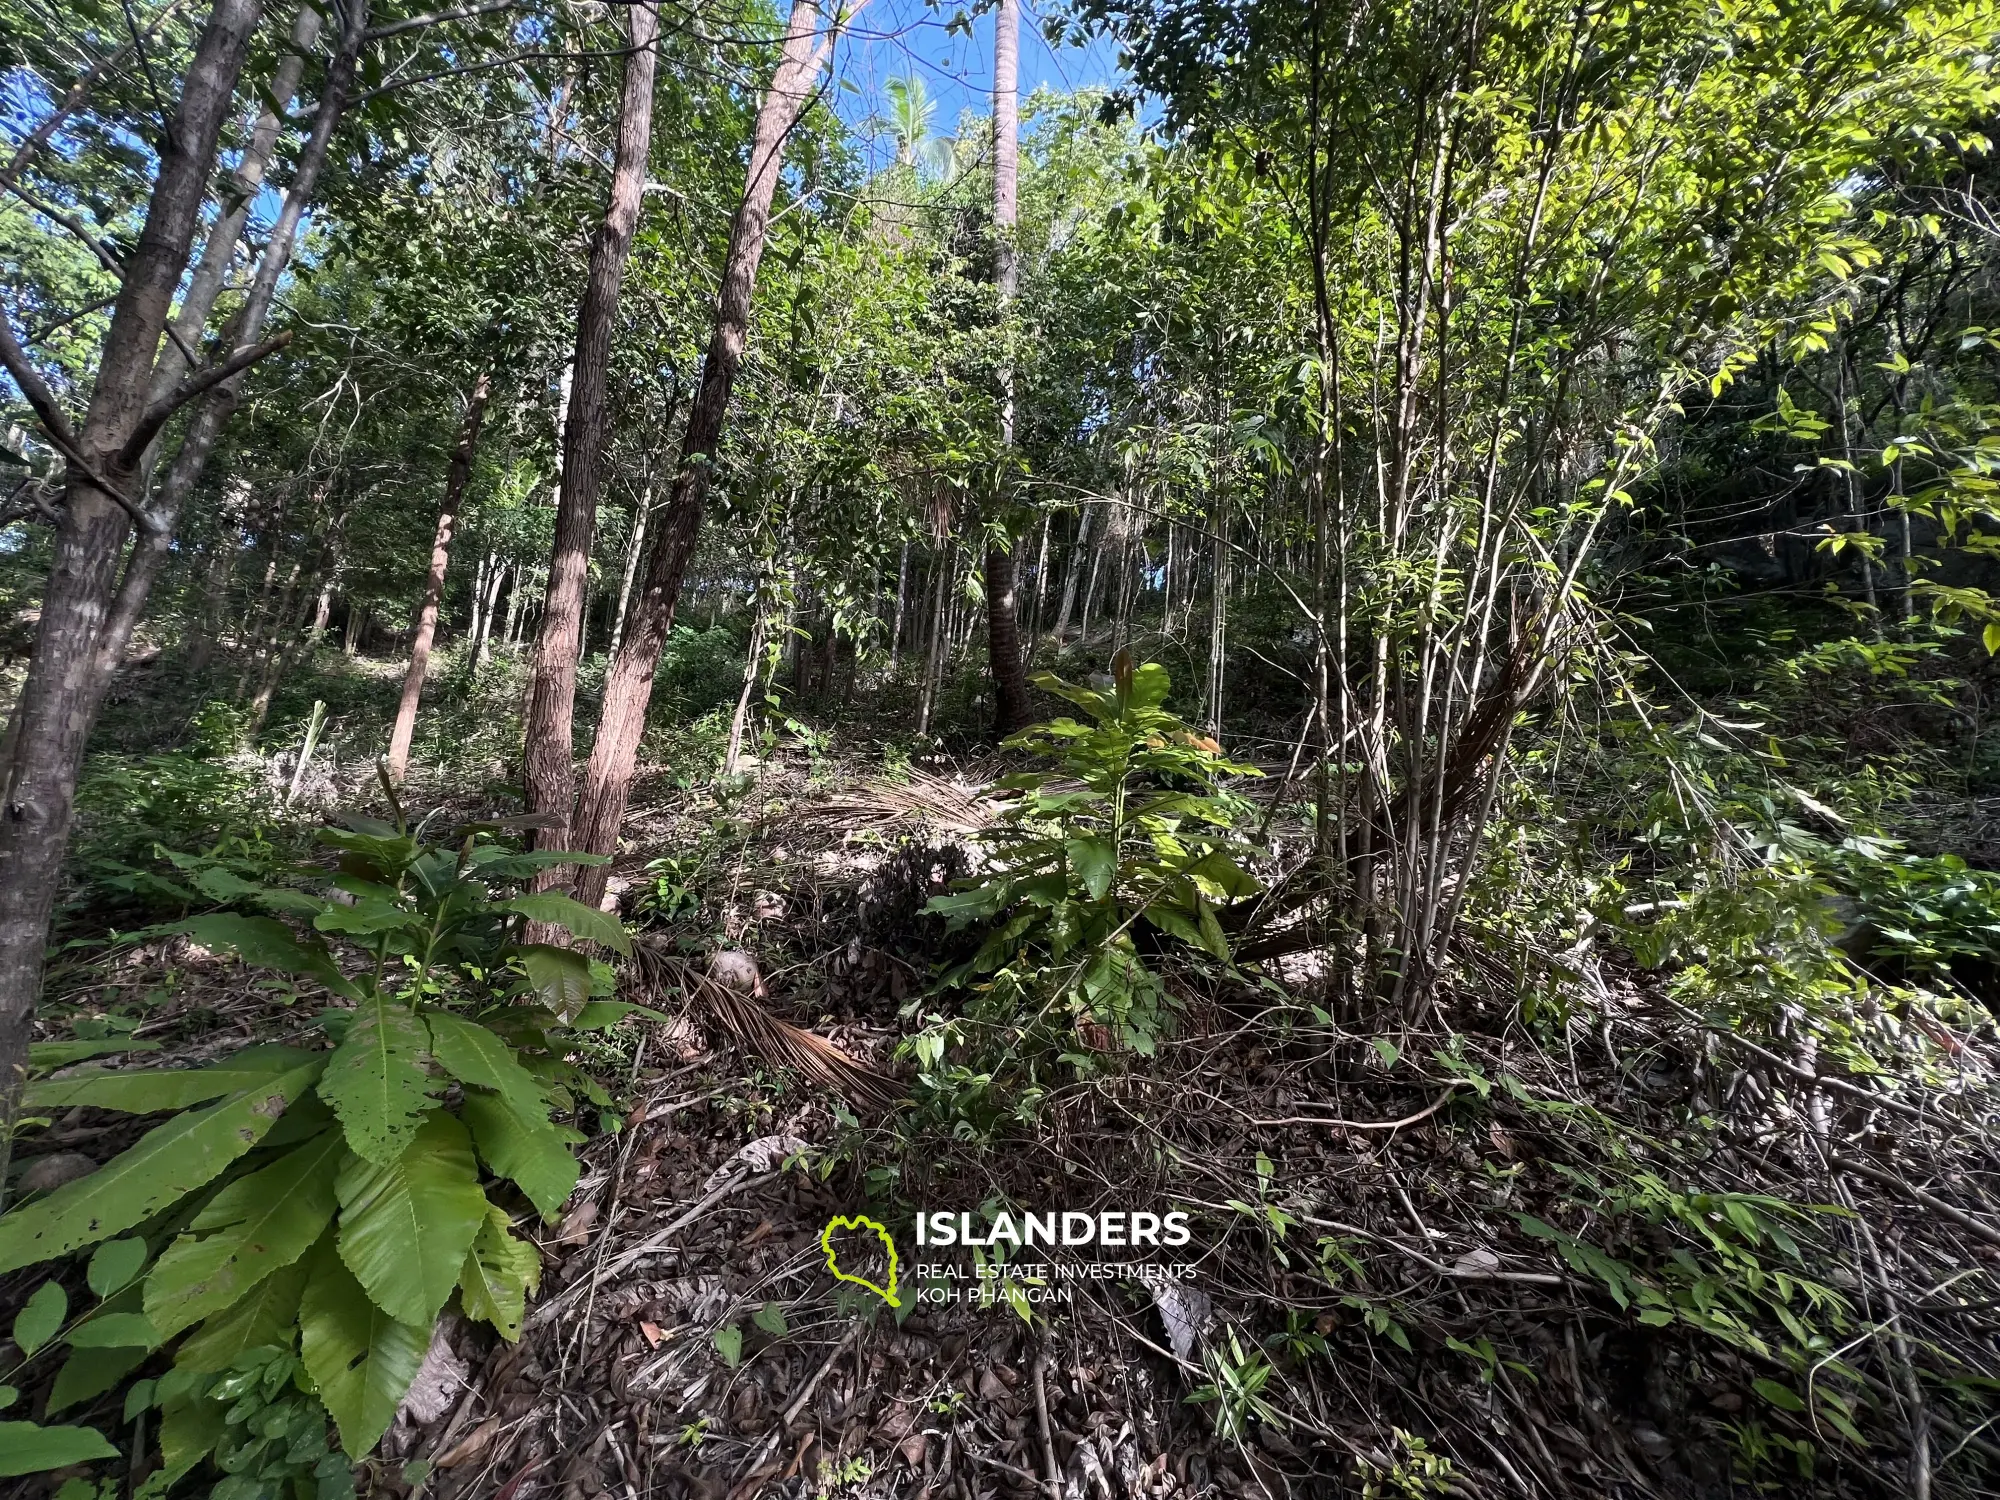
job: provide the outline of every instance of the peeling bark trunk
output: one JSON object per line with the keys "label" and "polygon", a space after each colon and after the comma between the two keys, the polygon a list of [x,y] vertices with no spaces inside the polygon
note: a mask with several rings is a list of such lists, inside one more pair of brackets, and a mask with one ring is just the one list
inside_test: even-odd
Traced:
{"label": "peeling bark trunk", "polygon": [[[775,74],[755,121],[743,199],[733,222],[711,338],[658,537],[628,623],[628,633],[608,668],[601,714],[577,821],[576,847],[592,853],[614,853],[661,651],[669,635],[686,568],[698,539],[714,457],[720,445],[732,387],[743,357],[758,266],[766,243],[770,207],[783,161],[785,142],[812,99],[812,84],[827,50],[814,51],[819,0],[795,0]],[[578,898],[594,906],[603,896],[606,866],[583,867],[577,879]]]}
{"label": "peeling bark trunk", "polygon": [[416,718],[435,633],[442,590],[448,566],[453,532],[469,477],[485,408],[490,397],[490,374],[482,373],[474,384],[448,470],[445,493],[438,517],[423,599],[417,615],[411,656],[390,738],[386,760],[391,781],[400,784],[406,773]]}
{"label": "peeling bark trunk", "polygon": [[[588,565],[601,480],[608,418],[607,385],[612,338],[622,281],[641,207],[650,143],[659,18],[657,3],[640,3],[630,9],[631,52],[626,57],[615,162],[607,209],[593,240],[586,288],[579,308],[573,381],[562,443],[563,467],[545,603],[538,639],[525,736],[524,779],[529,810],[550,820],[533,835],[536,848],[569,849],[575,790],[573,731],[577,666],[582,643]],[[538,873],[537,889],[562,883],[562,866]],[[537,929],[533,941],[550,936]]]}
{"label": "peeling bark trunk", "polygon": [[221,132],[260,12],[256,0],[217,0],[196,44],[173,125],[163,136],[159,170],[139,239],[126,263],[85,421],[75,436],[65,483],[65,510],[44,592],[37,644],[17,709],[19,723],[0,820],[0,1100],[0,1185],[4,1179],[23,1081],[31,1023],[41,984],[44,949],[87,736],[101,695],[106,626],[116,622],[118,575],[142,453],[130,451],[144,429],[153,364],[189,254]]}

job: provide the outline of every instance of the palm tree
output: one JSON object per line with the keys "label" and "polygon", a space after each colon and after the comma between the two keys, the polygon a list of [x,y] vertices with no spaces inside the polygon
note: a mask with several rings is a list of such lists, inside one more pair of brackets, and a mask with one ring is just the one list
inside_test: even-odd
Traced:
{"label": "palm tree", "polygon": [[884,122],[896,140],[898,163],[935,175],[948,176],[956,169],[955,142],[950,138],[930,135],[930,125],[937,109],[920,77],[913,75],[890,81],[885,87],[889,113]]}

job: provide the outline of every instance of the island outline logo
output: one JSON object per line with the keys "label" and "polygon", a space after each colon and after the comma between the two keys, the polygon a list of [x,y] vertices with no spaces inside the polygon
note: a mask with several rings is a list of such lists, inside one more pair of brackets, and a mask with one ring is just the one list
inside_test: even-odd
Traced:
{"label": "island outline logo", "polygon": [[[850,1216],[841,1215],[829,1220],[820,1237],[820,1245],[825,1256],[827,1270],[839,1281],[862,1287],[883,1298],[890,1306],[900,1308],[902,1304],[897,1294],[899,1257],[894,1241],[886,1227],[874,1219],[862,1215]],[[840,1228],[871,1232],[879,1238],[887,1253],[888,1267],[886,1288],[865,1277],[842,1270],[838,1263],[838,1253],[832,1243],[832,1237]]]}

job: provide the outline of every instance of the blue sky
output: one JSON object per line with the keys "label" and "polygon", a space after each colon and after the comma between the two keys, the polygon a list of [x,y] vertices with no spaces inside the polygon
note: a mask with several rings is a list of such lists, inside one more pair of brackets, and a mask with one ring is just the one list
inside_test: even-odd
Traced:
{"label": "blue sky", "polygon": [[[845,90],[841,113],[857,124],[884,108],[884,86],[891,80],[915,74],[937,105],[933,128],[939,134],[952,135],[963,110],[989,114],[992,79],[994,16],[989,12],[972,19],[971,34],[946,30],[960,6],[949,2],[936,9],[919,0],[870,0],[855,21],[848,42],[841,48],[840,72],[859,92]],[[1022,98],[1043,85],[1060,90],[1114,86],[1122,80],[1113,44],[1099,37],[1083,48],[1052,46],[1044,33],[1043,18],[1060,15],[1059,0],[1022,0],[1019,78]]]}

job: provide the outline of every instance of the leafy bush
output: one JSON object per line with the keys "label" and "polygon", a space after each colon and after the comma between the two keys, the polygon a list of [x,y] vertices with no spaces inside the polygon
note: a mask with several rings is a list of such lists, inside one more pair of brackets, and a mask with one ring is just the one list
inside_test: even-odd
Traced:
{"label": "leafy bush", "polygon": [[78,827],[67,866],[72,888],[70,906],[109,914],[178,915],[212,902],[191,884],[200,870],[219,867],[248,882],[269,879],[303,851],[303,841],[257,773],[229,763],[180,751],[142,757],[103,757],[92,763],[80,783],[77,797]]}
{"label": "leafy bush", "polygon": [[1217,915],[1220,908],[1260,889],[1241,862],[1246,850],[1228,837],[1247,805],[1220,788],[1220,777],[1257,772],[1223,758],[1219,747],[1163,708],[1170,685],[1164,667],[1137,666],[1121,651],[1109,691],[1099,692],[1041,675],[1036,685],[1083,708],[1091,723],[1065,717],[1021,732],[1006,743],[1056,756],[1055,769],[1006,777],[999,786],[1023,794],[982,838],[993,854],[994,870],[972,888],[933,900],[928,908],[958,927],[977,921],[994,922],[979,950],[953,977],[987,976],[986,1010],[1030,1029],[1051,1013],[1065,1011],[1088,1046],[1107,1051],[1115,1043],[1148,1055],[1167,1028],[1174,1001],[1144,957],[1163,942],[1227,963],[1231,950]]}
{"label": "leafy bush", "polygon": [[[518,941],[523,922],[544,921],[621,950],[630,946],[617,920],[556,893],[504,894],[546,864],[578,856],[519,853],[495,840],[491,826],[467,830],[456,848],[424,844],[400,826],[356,818],[319,836],[341,857],[329,896],[209,873],[204,888],[236,905],[180,924],[193,939],[343,1000],[318,1018],[331,1048],[255,1045],[200,1069],[94,1068],[30,1081],[24,1103],[34,1113],[82,1106],[137,1115],[173,1112],[118,1158],[0,1219],[0,1272],[60,1258],[96,1244],[87,1279],[105,1300],[85,1317],[67,1321],[60,1285],[47,1282],[21,1316],[43,1308],[41,1338],[17,1338],[27,1363],[67,1347],[48,1408],[52,1413],[102,1393],[178,1338],[172,1371],[133,1390],[134,1411],[157,1406],[165,1464],[149,1487],[155,1494],[208,1456],[249,1495],[313,1473],[331,1484],[324,1420],[330,1413],[346,1455],[365,1455],[392,1420],[447,1302],[514,1339],[540,1268],[536,1250],[514,1232],[513,1191],[544,1219],[554,1217],[576,1182],[575,1133],[550,1114],[609,1099],[565,1058],[570,1030],[608,1026],[631,1008],[590,999],[609,974],[573,950]],[[133,1043],[44,1043],[33,1059],[45,1071]],[[86,1457],[92,1429],[76,1428],[52,1464]],[[62,1430],[12,1423],[29,1442],[57,1450]]]}

